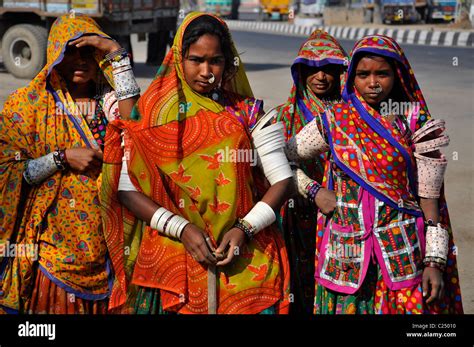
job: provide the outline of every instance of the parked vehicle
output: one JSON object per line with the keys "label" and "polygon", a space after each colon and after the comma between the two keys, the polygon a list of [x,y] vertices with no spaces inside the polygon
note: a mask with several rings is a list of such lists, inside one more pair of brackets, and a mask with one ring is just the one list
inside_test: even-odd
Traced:
{"label": "parked vehicle", "polygon": [[282,20],[287,20],[290,10],[291,0],[240,0],[240,4],[238,12],[239,14],[239,19],[246,19],[267,20],[271,19]]}
{"label": "parked vehicle", "polygon": [[382,20],[383,22],[388,24],[393,23],[417,23],[420,19],[420,15],[416,8],[416,0],[381,0],[380,5]]}
{"label": "parked vehicle", "polygon": [[205,0],[204,5],[204,12],[214,14],[223,17],[230,17],[232,12],[232,0]]}
{"label": "parked vehicle", "polygon": [[[56,17],[69,12],[71,16],[77,13],[83,13],[95,19],[106,33],[110,34],[122,44],[128,51],[132,52],[130,37],[132,33],[144,34],[149,33],[169,33],[175,31],[179,8],[179,0],[4,0],[0,1],[0,35],[2,42],[1,51],[5,68],[16,77],[31,79],[39,72],[46,62],[46,54],[47,38],[49,30]],[[155,49],[159,51],[166,50],[166,43],[152,46],[148,49]]]}
{"label": "parked vehicle", "polygon": [[436,0],[427,0],[427,6],[425,18],[425,22],[432,22],[437,20],[446,22],[450,22],[455,20],[456,15],[456,11],[458,4],[457,0],[444,0],[440,1]]}
{"label": "parked vehicle", "polygon": [[304,0],[300,2],[299,14],[301,15],[313,17],[319,17],[323,16],[324,9],[326,5],[327,1],[328,0]]}

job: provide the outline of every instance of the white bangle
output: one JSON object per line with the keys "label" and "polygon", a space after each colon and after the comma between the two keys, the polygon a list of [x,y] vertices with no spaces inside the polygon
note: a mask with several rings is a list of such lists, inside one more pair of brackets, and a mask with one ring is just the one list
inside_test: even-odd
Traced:
{"label": "white bangle", "polygon": [[177,231],[177,227],[180,222],[181,222],[178,217],[177,215],[174,215],[169,222],[168,225],[164,231],[165,234],[171,237],[177,238],[176,237]]}
{"label": "white bangle", "polygon": [[425,260],[431,258],[437,258],[441,259],[446,263],[448,255],[449,247],[449,235],[447,230],[445,229],[438,222],[437,226],[428,226],[426,234],[426,241]]}
{"label": "white bangle", "polygon": [[161,206],[154,214],[151,219],[150,223],[150,227],[168,236],[173,238],[180,239],[183,231],[186,225],[190,223],[189,221],[182,217],[174,214]]}
{"label": "white bangle", "polygon": [[253,142],[258,154],[259,162],[268,181],[273,185],[278,182],[293,176],[293,174],[284,151],[285,145],[285,140],[283,132],[283,123],[276,123],[262,129],[252,132]]}
{"label": "white bangle", "polygon": [[181,239],[182,234],[186,225],[190,224],[190,222],[182,217],[178,216],[180,220],[176,227],[175,236],[177,239]]}
{"label": "white bangle", "polygon": [[161,207],[157,209],[151,219],[150,223],[150,227],[154,229],[158,230],[158,222],[163,215],[164,214],[167,212],[169,212],[168,210],[162,207]]}
{"label": "white bangle", "polygon": [[303,160],[312,159],[316,158],[317,155],[328,151],[329,147],[318,127],[318,120],[316,116],[312,121],[305,125],[301,131],[296,135],[289,139],[286,145],[286,153],[289,160],[299,162]]}
{"label": "white bangle", "polygon": [[165,224],[168,219],[172,216],[173,216],[173,213],[167,210],[166,210],[157,221],[156,228],[153,228],[160,232],[164,233],[165,228]]}
{"label": "white bangle", "polygon": [[114,90],[118,101],[133,97],[140,94],[140,88],[137,83],[128,57],[124,57],[120,62],[112,62],[112,67],[114,68],[113,77],[115,86]]}
{"label": "white bangle", "polygon": [[252,209],[243,219],[246,222],[252,226],[253,230],[253,235],[259,232],[265,228],[271,225],[276,220],[276,216],[272,208],[265,202],[259,201]]}
{"label": "white bangle", "polygon": [[178,215],[174,215],[170,221],[169,224],[164,232],[167,236],[173,237],[177,239],[180,239],[183,231],[186,225],[190,223],[189,221],[182,217]]}

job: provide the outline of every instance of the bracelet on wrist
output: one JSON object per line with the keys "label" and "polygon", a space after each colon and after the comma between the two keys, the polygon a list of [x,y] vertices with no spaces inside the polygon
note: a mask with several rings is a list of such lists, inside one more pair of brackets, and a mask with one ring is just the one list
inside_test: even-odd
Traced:
{"label": "bracelet on wrist", "polygon": [[240,217],[234,225],[234,227],[235,227],[243,231],[246,236],[247,240],[248,241],[252,240],[255,234],[255,228],[251,226],[248,222],[243,219],[240,219]]}
{"label": "bracelet on wrist", "polygon": [[436,268],[443,272],[445,271],[446,267],[446,265],[441,264],[437,262],[431,261],[425,261],[424,264],[425,268],[427,267]]}
{"label": "bracelet on wrist", "polygon": [[54,152],[53,151],[53,156],[54,162],[58,170],[64,171],[66,169],[67,165],[66,157],[65,154],[65,150],[58,150]]}
{"label": "bracelet on wrist", "polygon": [[125,48],[121,48],[113,52],[109,53],[105,56],[105,59],[111,63],[114,61],[114,62],[118,62],[124,58],[128,56],[128,54]]}
{"label": "bracelet on wrist", "polygon": [[314,203],[315,202],[315,198],[317,194],[322,187],[318,182],[314,181],[313,181],[307,185],[306,189],[309,201],[312,203]]}
{"label": "bracelet on wrist", "polygon": [[64,149],[65,150],[61,150],[60,149],[59,154],[61,161],[66,168],[68,167],[68,161],[66,153],[66,150]]}

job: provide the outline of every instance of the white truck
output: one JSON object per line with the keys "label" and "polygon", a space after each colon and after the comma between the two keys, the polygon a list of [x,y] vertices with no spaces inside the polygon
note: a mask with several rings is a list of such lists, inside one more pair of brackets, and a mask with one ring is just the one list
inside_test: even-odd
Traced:
{"label": "white truck", "polygon": [[46,54],[47,38],[50,26],[58,16],[67,13],[83,13],[95,19],[107,34],[112,36],[131,53],[130,34],[134,33],[143,34],[148,33],[160,38],[159,40],[154,40],[154,44],[148,47],[149,55],[164,55],[170,32],[175,31],[179,9],[179,0],[0,0],[0,37],[2,42],[1,49],[4,67],[16,77],[31,79],[39,72],[46,62]]}

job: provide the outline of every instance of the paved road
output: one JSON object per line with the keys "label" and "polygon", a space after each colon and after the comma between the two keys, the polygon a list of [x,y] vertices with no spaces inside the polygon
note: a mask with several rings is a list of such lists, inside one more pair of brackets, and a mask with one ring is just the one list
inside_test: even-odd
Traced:
{"label": "paved road", "polygon": [[[472,266],[474,259],[474,218],[473,214],[474,160],[473,150],[474,144],[474,50],[470,49],[421,46],[405,46],[405,51],[423,91],[431,112],[435,118],[443,118],[447,121],[448,131],[451,138],[451,144],[445,151],[449,160],[446,182],[447,197],[454,229],[456,242],[459,248],[459,264],[465,311],[474,314],[474,273]],[[266,109],[278,105],[286,100],[291,86],[290,66],[303,40],[298,37],[292,37],[244,32],[234,32],[233,36],[246,68],[255,95],[265,101]],[[143,64],[145,57],[145,43],[133,40],[134,53],[137,62],[135,71],[143,91],[148,86],[156,70]],[[24,80],[17,80],[5,72],[0,72],[0,103],[2,105],[9,92],[29,82]],[[341,43],[349,52],[354,42],[342,39]]]}

